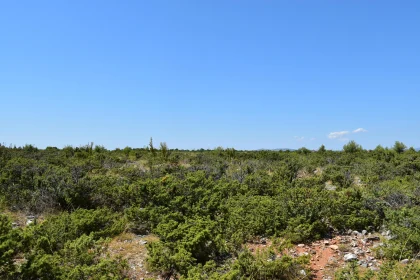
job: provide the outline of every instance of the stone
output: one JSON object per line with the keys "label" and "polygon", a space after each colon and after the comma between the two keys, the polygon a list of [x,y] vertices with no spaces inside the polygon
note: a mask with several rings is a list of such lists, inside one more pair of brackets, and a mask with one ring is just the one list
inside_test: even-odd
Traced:
{"label": "stone", "polygon": [[371,237],[367,237],[366,240],[369,241],[379,241],[380,239],[380,237],[376,236],[369,236]]}
{"label": "stone", "polygon": [[349,253],[345,255],[344,256],[343,258],[345,262],[347,262],[357,260],[357,256],[355,254]]}
{"label": "stone", "polygon": [[366,229],[365,231],[364,229],[362,232],[362,235],[366,235],[367,233]]}
{"label": "stone", "polygon": [[360,261],[358,261],[358,265],[363,267],[366,268],[368,267],[368,263],[366,261],[362,260]]}
{"label": "stone", "polygon": [[344,244],[346,244],[350,242],[350,238],[346,237],[344,237],[341,239],[341,243]]}
{"label": "stone", "polygon": [[327,240],[325,240],[324,243],[325,245],[329,245],[329,241]]}
{"label": "stone", "polygon": [[328,247],[334,250],[338,250],[340,248],[336,245],[331,245]]}
{"label": "stone", "polygon": [[359,255],[364,255],[365,253],[366,252],[360,249],[356,248],[355,250],[354,248],[354,254],[358,255],[361,256]]}
{"label": "stone", "polygon": [[404,259],[399,262],[402,264],[407,264],[409,261],[409,259]]}
{"label": "stone", "polygon": [[366,260],[370,262],[375,260],[375,258],[370,256],[368,256],[367,255]]}
{"label": "stone", "polygon": [[385,230],[387,231],[384,231],[380,234],[383,236],[390,236],[391,235],[391,231],[389,230]]}
{"label": "stone", "polygon": [[302,248],[306,245],[304,244],[298,244],[297,246],[301,248]]}

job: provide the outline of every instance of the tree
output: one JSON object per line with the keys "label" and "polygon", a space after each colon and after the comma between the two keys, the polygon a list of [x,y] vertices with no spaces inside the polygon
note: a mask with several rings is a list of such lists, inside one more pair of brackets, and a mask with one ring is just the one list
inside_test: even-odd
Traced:
{"label": "tree", "polygon": [[298,148],[297,152],[303,154],[307,155],[307,153],[308,155],[311,151],[305,147],[303,147],[299,149]]}
{"label": "tree", "polygon": [[150,139],[149,146],[149,150],[151,153],[154,158],[156,155],[156,149],[154,148],[152,136]]}
{"label": "tree", "polygon": [[326,151],[326,149],[324,145],[321,145],[318,150],[318,152],[321,152],[322,153]]}
{"label": "tree", "polygon": [[373,150],[376,152],[383,152],[386,150],[380,145],[379,145]]}
{"label": "tree", "polygon": [[167,145],[166,142],[161,142],[160,145],[160,149],[161,155],[163,159],[163,160],[167,161],[169,158],[170,154],[170,150],[169,150]]}
{"label": "tree", "polygon": [[350,142],[343,146],[343,148],[344,152],[349,153],[353,153],[358,152],[363,150],[362,146],[358,144],[353,140],[350,141]]}
{"label": "tree", "polygon": [[398,152],[396,153],[400,153],[404,152],[405,148],[406,150],[406,145],[401,142],[397,141],[396,141],[393,147],[394,151]]}

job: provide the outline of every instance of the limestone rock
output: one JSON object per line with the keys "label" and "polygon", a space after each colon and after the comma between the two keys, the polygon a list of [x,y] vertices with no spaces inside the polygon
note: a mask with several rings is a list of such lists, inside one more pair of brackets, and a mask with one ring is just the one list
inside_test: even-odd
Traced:
{"label": "limestone rock", "polygon": [[356,255],[352,253],[347,253],[349,254],[344,255],[344,261],[347,262],[357,260],[357,256]]}

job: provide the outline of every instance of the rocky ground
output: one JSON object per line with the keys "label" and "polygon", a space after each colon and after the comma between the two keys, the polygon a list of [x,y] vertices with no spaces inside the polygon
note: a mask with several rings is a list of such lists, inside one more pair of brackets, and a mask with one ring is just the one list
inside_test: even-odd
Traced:
{"label": "rocky ground", "polygon": [[310,266],[315,276],[315,279],[333,279],[334,271],[344,266],[346,262],[357,261],[360,266],[364,268],[368,268],[374,270],[378,270],[381,263],[381,261],[376,259],[372,250],[374,248],[381,245],[379,236],[371,235],[366,235],[356,232],[352,232],[351,235],[342,235],[305,245],[306,244],[299,244],[289,252],[296,256],[304,254],[312,256]]}
{"label": "rocky ground", "polygon": [[[359,232],[355,231],[349,231],[347,235],[338,235],[332,238],[322,240],[308,244],[299,244],[294,246],[286,252],[277,254],[279,258],[282,253],[287,253],[296,257],[306,255],[310,255],[310,267],[313,275],[313,279],[319,280],[334,279],[334,274],[336,270],[345,266],[347,262],[353,261],[357,261],[358,265],[363,269],[370,269],[376,271],[378,270],[382,262],[375,257],[375,249],[383,245],[381,240],[391,238],[389,230],[379,234],[373,234],[366,231]],[[259,242],[255,242],[248,246],[252,251],[263,250],[271,245],[271,241],[263,237]]]}

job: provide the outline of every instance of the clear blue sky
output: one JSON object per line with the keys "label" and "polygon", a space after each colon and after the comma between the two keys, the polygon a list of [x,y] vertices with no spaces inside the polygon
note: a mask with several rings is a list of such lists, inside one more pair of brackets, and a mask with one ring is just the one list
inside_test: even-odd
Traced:
{"label": "clear blue sky", "polygon": [[241,149],[318,147],[322,144],[331,149],[338,149],[351,138],[366,148],[373,148],[378,144],[391,147],[396,139],[410,146],[420,147],[420,1],[325,1],[256,1],[213,0],[169,1],[41,1],[1,1],[0,7],[0,143],[21,145],[33,144],[41,148],[48,146],[83,145],[91,141],[111,149],[124,146],[144,147],[152,135],[155,142],[166,141],[171,148],[212,148],[219,146]]}

